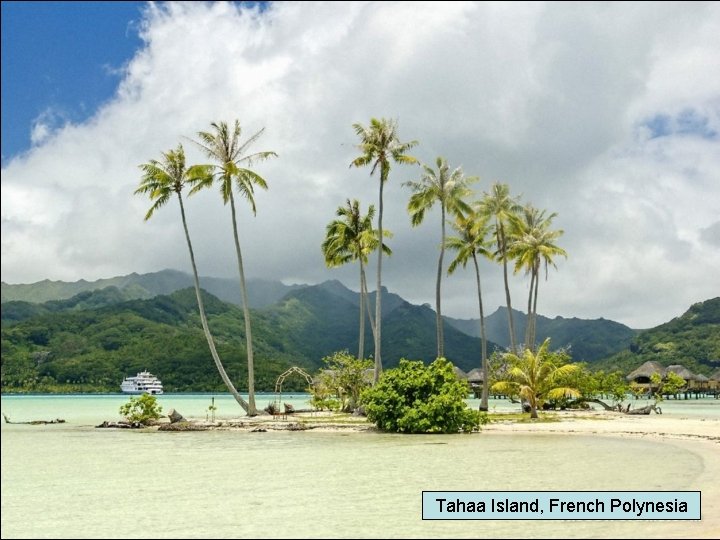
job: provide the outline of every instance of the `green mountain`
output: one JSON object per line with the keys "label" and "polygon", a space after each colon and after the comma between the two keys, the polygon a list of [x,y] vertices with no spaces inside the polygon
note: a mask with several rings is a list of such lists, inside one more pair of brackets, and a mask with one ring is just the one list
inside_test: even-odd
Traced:
{"label": "green mountain", "polygon": [[[200,325],[193,288],[147,299],[127,299],[119,288],[111,287],[99,291],[83,292],[69,299],[38,304],[16,301],[2,304],[2,391],[116,391],[123,377],[147,369],[160,377],[168,391],[224,391],[210,356]],[[256,362],[256,389],[273,391],[277,376],[293,364],[312,370],[321,367],[321,358],[339,350],[357,351],[359,296],[336,281],[292,290],[272,306],[253,310],[253,332]],[[388,291],[383,324],[384,366],[392,367],[403,357],[432,361],[436,350],[433,312],[426,307],[414,306]],[[246,363],[242,309],[205,292],[205,304],[210,326],[226,369],[239,388],[246,388]],[[460,367],[467,370],[479,365],[479,340],[446,326],[446,354]],[[371,330],[367,324],[366,355],[372,354],[373,344]]]}
{"label": "green mountain", "polygon": [[[536,335],[539,342],[550,336],[553,348],[569,348],[574,361],[594,362],[626,349],[638,333],[623,324],[601,318],[596,320],[556,317],[551,319],[538,314]],[[509,331],[506,307],[499,307],[494,313],[486,318],[486,332],[489,340],[495,341],[504,347],[510,347]],[[453,319],[445,316],[446,321],[459,330],[469,335],[480,336],[479,319]],[[517,340],[523,343],[528,315],[513,309],[513,317]]]}
{"label": "green mountain", "polygon": [[[80,280],[75,282],[52,281],[46,280],[30,284],[15,284],[1,283],[1,298],[2,304],[13,301],[22,301],[34,303],[69,299],[80,293],[100,290],[110,287],[117,288],[127,299],[145,299],[160,295],[166,295],[178,290],[194,286],[192,275],[174,270],[164,270],[159,272],[140,274],[134,273],[127,275],[93,281]],[[250,306],[258,308],[268,306],[277,302],[289,291],[304,287],[304,285],[285,285],[278,281],[255,279],[249,279],[247,283]],[[241,306],[241,296],[238,279],[200,277],[201,287],[222,300]]]}
{"label": "green mountain", "polygon": [[596,364],[598,368],[630,372],[646,361],[656,361],[665,366],[676,364],[683,365],[693,372],[708,375],[720,367],[720,297],[695,304],[681,316],[675,318],[668,322],[648,330],[640,331],[637,336],[626,349]]}
{"label": "green mountain", "polygon": [[[18,322],[6,320],[3,305],[2,336],[2,391],[118,391],[120,380],[146,368],[161,377],[167,391],[223,391],[224,387],[216,371],[201,328],[193,289],[185,289],[168,295],[162,295],[146,300],[132,300],[99,307],[74,310],[75,300],[66,303],[66,309],[52,311],[46,302],[40,306],[44,313]],[[227,371],[240,388],[246,387],[246,363],[242,310],[205,292],[204,302],[217,347]],[[292,355],[279,352],[260,339],[255,339],[256,362],[256,384],[259,389],[272,390],[277,376],[295,362]],[[262,325],[256,325],[262,334]],[[105,294],[101,291],[88,294]]]}

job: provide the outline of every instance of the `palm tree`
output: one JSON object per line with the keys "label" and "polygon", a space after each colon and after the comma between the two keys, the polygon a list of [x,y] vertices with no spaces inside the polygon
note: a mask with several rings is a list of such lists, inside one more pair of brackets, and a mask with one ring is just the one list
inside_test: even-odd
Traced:
{"label": "palm tree", "polygon": [[177,194],[181,213],[182,221],[192,266],[196,296],[203,330],[213,359],[222,379],[235,399],[247,413],[249,409],[248,403],[240,396],[227,374],[217,352],[208,324],[201,293],[198,274],[191,241],[188,229],[182,195],[182,191],[187,183],[206,181],[212,178],[212,165],[197,165],[186,168],[184,151],[182,145],[178,145],[177,149],[164,153],[162,162],[152,160],[145,164],[139,165],[143,172],[142,181],[135,194],[147,194],[153,203],[145,216],[146,221],[150,219],[156,210],[165,205],[171,198],[173,193]]}
{"label": "palm tree", "polygon": [[486,193],[483,199],[479,204],[478,209],[480,214],[494,220],[493,228],[495,236],[496,256],[503,264],[503,273],[508,317],[511,351],[516,352],[516,342],[507,270],[508,246],[506,234],[506,229],[512,218],[521,209],[518,204],[510,195],[508,184],[493,183],[490,194]]}
{"label": "palm tree", "polygon": [[573,374],[579,370],[578,365],[574,364],[559,365],[553,354],[548,352],[550,340],[548,337],[534,354],[531,349],[525,349],[522,358],[513,353],[507,353],[506,358],[512,365],[507,374],[507,379],[494,384],[492,388],[495,392],[507,395],[518,395],[529,403],[530,407],[531,418],[537,418],[537,408],[542,406],[545,399],[559,399],[563,397],[580,397],[580,393],[576,388],[560,386],[562,377]]}
{"label": "palm tree", "polygon": [[460,166],[450,172],[446,159],[438,156],[436,160],[437,171],[427,165],[423,165],[423,173],[419,181],[412,181],[402,184],[409,187],[414,192],[409,201],[408,205],[412,226],[417,226],[421,224],[427,211],[433,207],[436,202],[440,202],[441,216],[441,240],[436,283],[436,321],[437,357],[444,357],[443,321],[441,311],[441,282],[446,233],[445,226],[447,213],[457,215],[470,212],[470,207],[463,201],[471,192],[468,186],[471,182],[477,181],[477,177],[465,177]]}
{"label": "palm tree", "polygon": [[483,385],[480,408],[488,411],[489,383],[489,371],[487,351],[487,340],[482,297],[481,282],[477,255],[482,255],[492,260],[493,254],[487,249],[489,245],[487,238],[490,231],[487,219],[474,212],[466,217],[458,216],[452,227],[457,231],[458,236],[447,237],[445,244],[447,248],[457,251],[457,255],[448,268],[448,274],[452,274],[461,263],[464,268],[471,257],[475,268],[477,288],[481,336],[481,365],[483,372]]}
{"label": "palm tree", "polygon": [[[234,239],[237,257],[245,324],[248,370],[249,416],[257,416],[257,409],[255,403],[254,378],[254,364],[249,303],[237,225],[235,202],[233,192],[233,185],[240,195],[250,203],[253,215],[257,214],[254,196],[255,188],[267,189],[267,183],[261,176],[248,168],[255,162],[262,161],[278,155],[274,152],[266,151],[245,155],[248,149],[264,133],[264,128],[257,132],[242,143],[240,142],[242,131],[237,119],[231,133],[226,122],[211,123],[212,131],[198,133],[199,141],[193,141],[204,150],[208,157],[217,161],[215,168],[215,178],[219,184],[224,204],[230,203]],[[214,178],[197,181],[190,194],[211,186]]]}
{"label": "palm tree", "polygon": [[[347,199],[345,206],[338,207],[336,214],[340,219],[333,220],[327,227],[326,237],[321,247],[328,267],[336,267],[358,259],[360,268],[360,318],[358,359],[364,359],[365,315],[364,317],[367,295],[367,287],[364,267],[368,261],[368,255],[378,247],[378,232],[372,228],[372,222],[375,212],[375,207],[371,204],[366,215],[362,215],[359,201]],[[368,315],[374,335],[376,331],[370,311],[368,306]],[[388,256],[392,253],[389,247],[383,243],[382,249]],[[390,231],[384,231],[384,237],[390,237]]]}
{"label": "palm tree", "polygon": [[[361,141],[359,145],[362,154],[351,162],[351,167],[359,167],[372,164],[371,175],[379,168],[380,172],[380,180],[378,214],[378,238],[384,238],[382,222],[383,218],[383,188],[389,176],[391,160],[400,164],[412,164],[417,163],[417,159],[406,154],[409,149],[417,145],[417,141],[402,143],[398,137],[397,123],[393,120],[372,118],[368,128],[359,123],[353,124],[353,128]],[[382,370],[381,351],[381,320],[382,250],[378,251],[376,298],[375,335],[375,365],[374,382],[378,381]]]}
{"label": "palm tree", "polygon": [[528,315],[525,340],[525,347],[530,348],[534,347],[536,329],[537,311],[537,301],[539,281],[539,273],[541,265],[544,261],[546,280],[548,272],[548,264],[556,268],[553,256],[567,256],[566,251],[556,245],[555,241],[563,234],[563,230],[550,230],[552,221],[557,214],[553,213],[546,217],[545,212],[537,209],[528,204],[523,209],[522,218],[514,220],[511,234],[512,240],[509,247],[509,256],[515,259],[515,274],[524,268],[527,274],[530,274],[530,285],[528,299]]}

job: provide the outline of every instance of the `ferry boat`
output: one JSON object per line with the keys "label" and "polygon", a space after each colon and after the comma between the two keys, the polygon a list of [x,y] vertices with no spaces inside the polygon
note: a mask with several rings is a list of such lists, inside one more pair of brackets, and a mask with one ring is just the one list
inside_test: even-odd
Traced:
{"label": "ferry boat", "polygon": [[126,394],[142,394],[146,393],[154,395],[163,394],[163,389],[161,381],[156,377],[147,371],[139,372],[135,377],[126,377],[121,384],[121,391]]}

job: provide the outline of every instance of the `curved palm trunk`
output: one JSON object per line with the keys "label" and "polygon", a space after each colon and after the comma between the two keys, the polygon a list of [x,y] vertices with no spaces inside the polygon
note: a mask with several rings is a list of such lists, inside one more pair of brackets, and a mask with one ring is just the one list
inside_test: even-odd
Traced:
{"label": "curved palm trunk", "polygon": [[507,251],[505,243],[505,236],[502,221],[499,225],[498,236],[498,244],[503,263],[503,273],[508,317],[510,337],[511,352],[516,353],[516,345],[514,325],[511,301],[508,282],[507,263]]}
{"label": "curved palm trunk", "polygon": [[441,204],[441,217],[442,221],[441,226],[442,233],[440,254],[438,264],[436,287],[436,322],[437,352],[437,358],[444,358],[444,342],[443,323],[441,311],[441,287],[442,269],[445,245],[445,208],[444,204]]}
{"label": "curved palm trunk", "polygon": [[488,411],[489,385],[489,372],[487,354],[487,342],[483,306],[481,290],[481,284],[479,267],[475,253],[473,253],[473,260],[475,268],[478,293],[479,312],[480,316],[481,342],[481,360],[483,375],[483,385],[481,399],[480,410]]}
{"label": "curved palm trunk", "polygon": [[359,314],[360,318],[359,325],[358,359],[362,360],[364,357],[364,345],[365,323],[365,317],[364,313],[365,309],[365,297],[363,285],[364,269],[362,258],[359,258],[360,264],[360,307]]}
{"label": "curved palm trunk", "polygon": [[378,226],[379,242],[378,253],[377,276],[375,328],[375,362],[374,383],[378,382],[382,371],[381,350],[381,322],[382,317],[381,306],[381,301],[382,291],[381,287],[382,265],[382,253],[383,230],[382,226],[383,212],[383,192],[384,184],[387,173],[384,166],[381,173],[379,196]]}
{"label": "curved palm trunk", "polygon": [[235,245],[237,254],[240,283],[243,303],[243,309],[245,325],[248,371],[248,406],[247,415],[256,417],[258,413],[256,408],[254,386],[254,365],[251,326],[249,307],[249,303],[245,279],[242,257],[237,229],[236,214],[233,195],[231,189],[229,199],[231,204],[233,229]]}
{"label": "curved palm trunk", "polygon": [[186,221],[184,207],[181,195],[178,193],[180,205],[182,220],[189,251],[193,273],[194,283],[202,327],[213,359],[223,381],[233,396],[247,414],[249,411],[249,404],[240,396],[227,374],[216,350],[215,344],[209,329],[201,294],[198,275],[192,246]]}

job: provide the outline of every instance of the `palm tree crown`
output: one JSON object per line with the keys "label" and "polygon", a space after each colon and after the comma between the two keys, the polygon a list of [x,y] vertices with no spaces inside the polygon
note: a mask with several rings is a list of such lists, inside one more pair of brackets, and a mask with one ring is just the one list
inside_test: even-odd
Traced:
{"label": "palm tree crown", "polygon": [[[412,164],[417,163],[417,159],[406,154],[409,149],[418,144],[416,140],[404,143],[400,142],[396,122],[386,119],[378,119],[372,118],[368,128],[359,123],[353,124],[356,133],[360,138],[359,148],[362,154],[351,162],[351,167],[359,167],[372,164],[371,175],[380,167],[379,203],[378,208],[378,238],[384,238],[383,225],[383,189],[389,175],[391,161],[402,164]],[[381,311],[382,289],[382,249],[378,253],[377,270],[375,332],[375,363],[374,382],[378,381],[382,370],[381,349]]]}
{"label": "palm tree crown", "polygon": [[528,204],[523,208],[522,215],[513,220],[511,227],[511,241],[508,248],[509,256],[515,259],[515,274],[523,269],[531,277],[528,299],[528,316],[525,340],[525,348],[534,347],[537,313],[537,298],[540,266],[544,263],[546,278],[548,273],[548,265],[556,266],[553,258],[557,256],[567,256],[566,251],[555,244],[556,240],[563,234],[563,230],[550,230],[552,220],[557,216],[556,212],[546,216],[544,210],[540,211]]}
{"label": "palm tree crown", "polygon": [[518,395],[529,403],[531,410],[531,418],[537,418],[537,408],[542,406],[545,399],[559,399],[563,397],[580,397],[580,392],[575,388],[561,386],[562,377],[575,373],[580,367],[575,364],[559,365],[553,355],[548,350],[550,341],[548,337],[538,349],[536,353],[529,349],[525,349],[522,357],[511,353],[505,356],[512,366],[508,372],[506,380],[493,384],[493,390],[507,395]]}
{"label": "palm tree crown", "polygon": [[[372,228],[372,222],[375,212],[375,207],[371,204],[366,215],[362,215],[359,201],[346,199],[346,206],[339,206],[335,214],[341,219],[334,220],[327,226],[326,237],[321,246],[328,267],[337,267],[356,260],[360,263],[360,319],[358,353],[358,359],[364,359],[364,335],[365,309],[367,298],[367,287],[364,268],[368,261],[368,257],[371,252],[377,249],[379,242],[378,231]],[[368,314],[374,336],[376,331],[370,309],[368,305]],[[383,242],[382,247],[383,252],[388,255],[392,254],[390,248]],[[384,231],[384,237],[391,237],[390,231]]]}
{"label": "palm tree crown", "polygon": [[512,351],[516,351],[516,343],[511,300],[508,282],[507,269],[508,247],[506,230],[515,215],[520,211],[521,207],[510,195],[509,186],[505,184],[496,183],[492,185],[490,193],[486,193],[478,205],[478,212],[494,221],[493,230],[495,237],[496,249],[496,258],[503,264],[503,274],[505,289],[511,349]]}
{"label": "palm tree crown", "polygon": [[195,165],[187,169],[183,145],[178,145],[177,149],[162,153],[163,161],[152,160],[139,166],[143,172],[140,186],[135,190],[134,194],[146,194],[153,203],[143,219],[147,221],[153,216],[154,212],[166,204],[175,192],[180,197],[186,184],[205,181],[212,178],[212,165]]}
{"label": "palm tree crown", "polygon": [[421,224],[427,211],[439,202],[441,210],[441,240],[436,283],[436,321],[437,357],[444,357],[444,340],[443,323],[441,308],[441,285],[443,261],[445,244],[445,222],[447,213],[454,215],[470,212],[470,208],[464,200],[471,192],[469,184],[477,180],[477,177],[465,177],[460,166],[451,171],[446,160],[442,157],[437,157],[436,162],[437,170],[423,164],[423,173],[419,181],[407,181],[404,185],[410,187],[413,192],[408,204],[408,211],[411,216],[411,222],[414,227]]}

